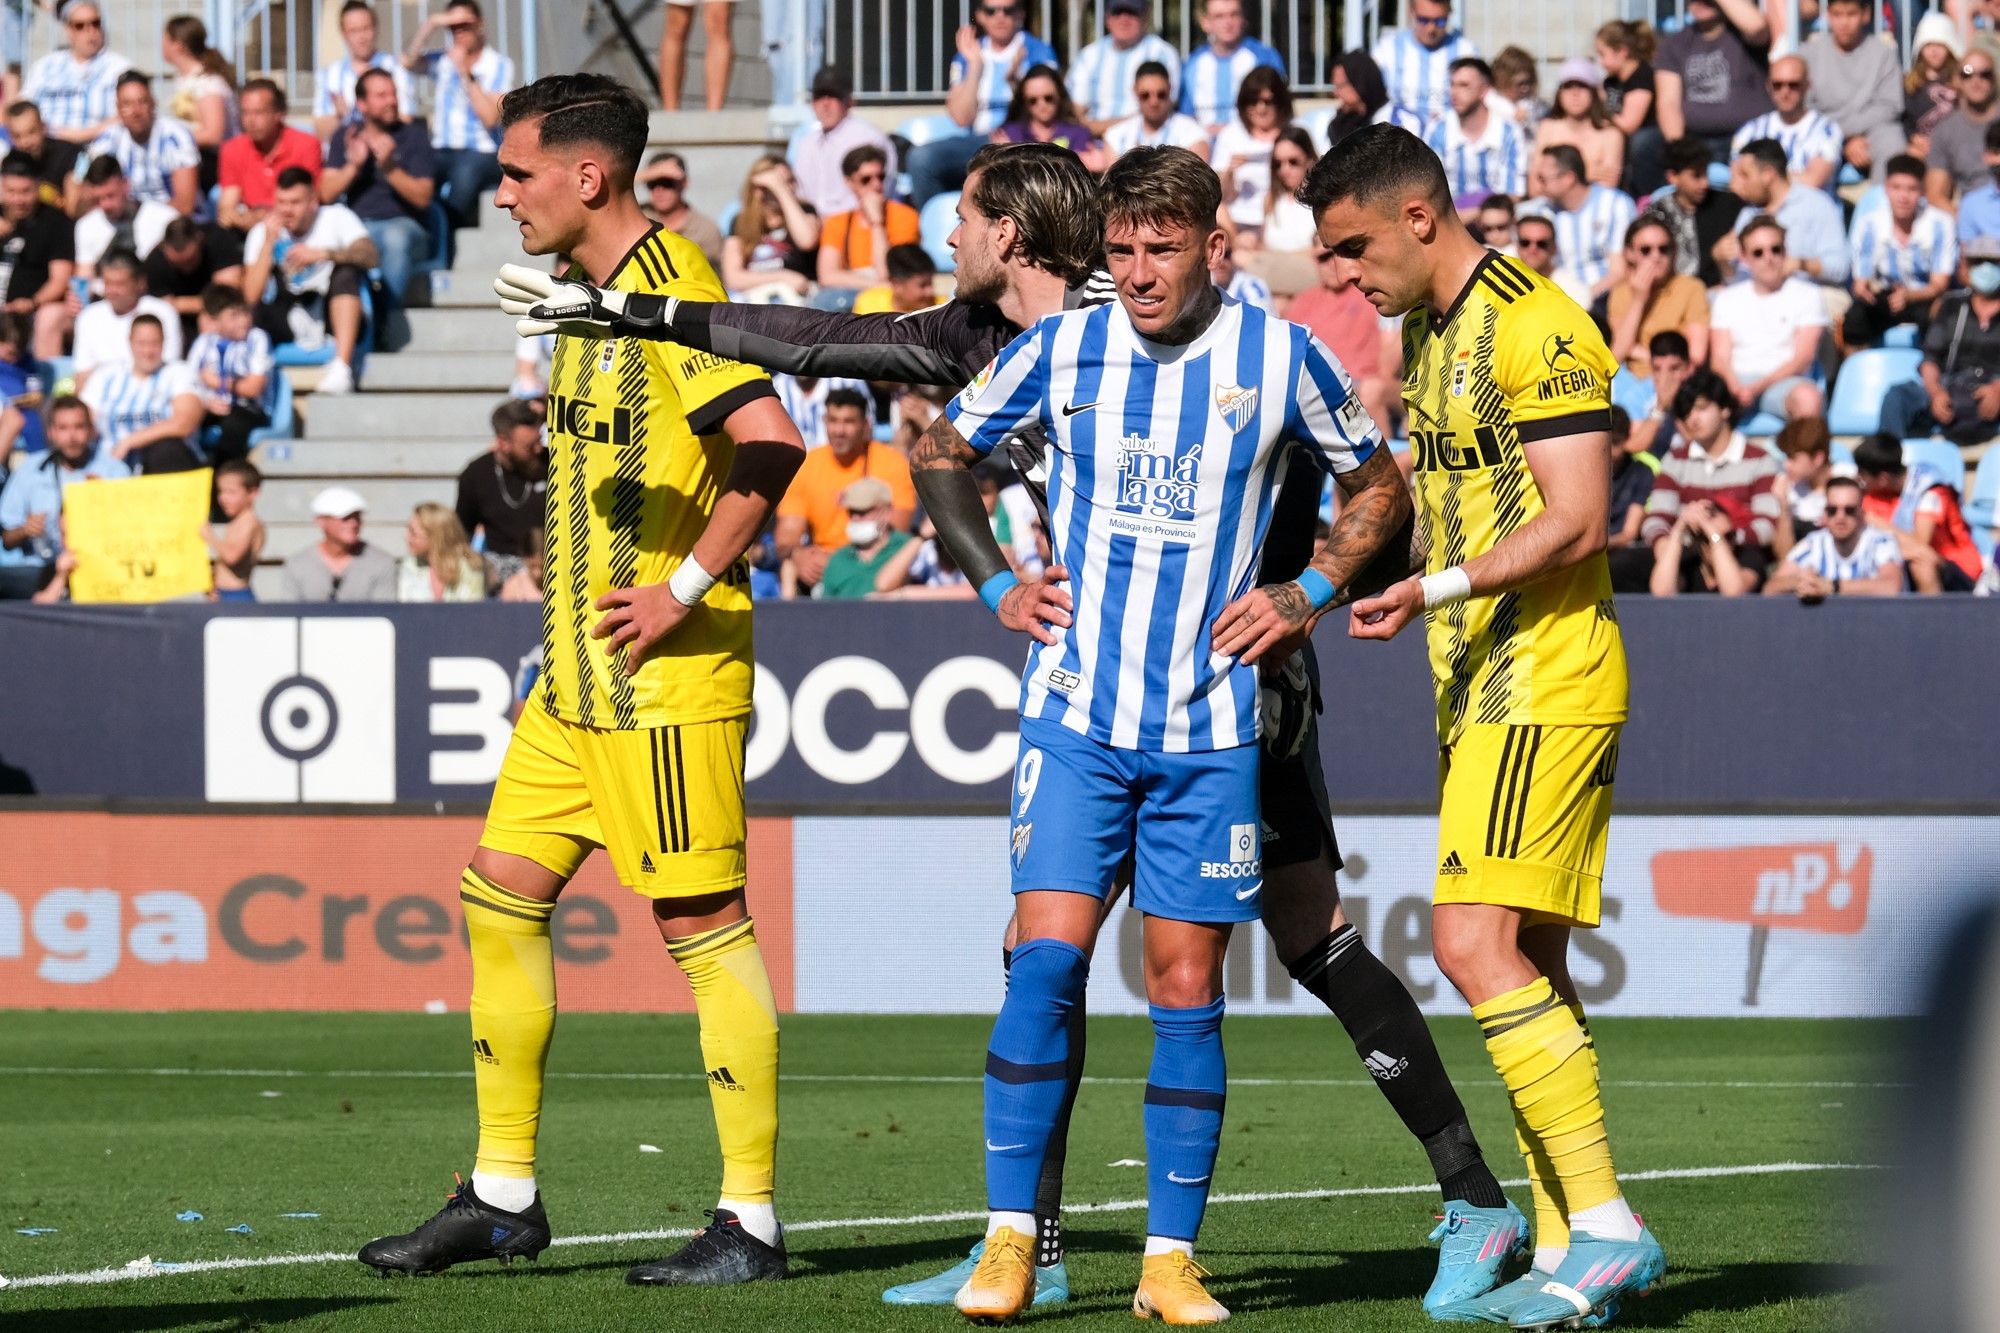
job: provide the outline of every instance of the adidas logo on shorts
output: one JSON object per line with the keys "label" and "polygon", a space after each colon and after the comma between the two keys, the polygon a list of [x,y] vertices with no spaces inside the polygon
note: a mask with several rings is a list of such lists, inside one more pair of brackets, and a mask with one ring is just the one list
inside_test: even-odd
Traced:
{"label": "adidas logo on shorts", "polygon": [[1469,873],[1458,852],[1454,850],[1449,853],[1440,866],[1438,873],[1442,875],[1464,875]]}

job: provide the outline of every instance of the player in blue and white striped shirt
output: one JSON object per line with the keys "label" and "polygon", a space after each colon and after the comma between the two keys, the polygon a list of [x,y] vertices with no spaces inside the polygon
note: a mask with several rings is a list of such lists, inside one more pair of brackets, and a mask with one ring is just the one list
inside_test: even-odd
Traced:
{"label": "player in blue and white striped shirt", "polygon": [[1148,62],[1159,62],[1169,70],[1170,85],[1178,76],[1181,54],[1160,35],[1147,31],[1147,0],[1109,0],[1105,7],[1105,24],[1108,35],[1084,47],[1075,58],[1066,83],[1080,115],[1099,134],[1114,121],[1130,116],[1139,110],[1133,87],[1139,67]]}
{"label": "player in blue and white striped shirt", "polygon": [[158,116],[149,76],[130,69],[117,79],[115,103],[118,123],[92,141],[86,153],[90,157],[110,156],[119,163],[137,200],[168,204],[185,216],[195,216],[201,201],[198,178],[200,155],[193,131],[176,119]]}
{"label": "player in blue and white striped shirt", "polygon": [[1885,204],[1856,216],[1849,242],[1854,261],[1850,285],[1855,299],[1843,320],[1843,335],[1849,347],[1872,346],[1886,330],[1900,324],[1928,325],[1934,301],[1955,281],[1960,247],[1952,216],[1923,198],[1925,163],[1912,155],[1900,154],[1887,161],[1884,171]]}
{"label": "player in blue and white striped shirt", "polygon": [[1745,145],[1763,138],[1776,140],[1785,148],[1790,181],[1831,192],[1843,157],[1845,135],[1830,117],[1806,105],[1809,77],[1805,61],[1794,54],[1771,61],[1767,85],[1774,108],[1743,125],[1732,138],[1731,156],[1740,155]]}
{"label": "player in blue and white striped shirt", "polygon": [[356,84],[361,73],[370,68],[384,69],[395,80],[400,114],[405,121],[416,116],[416,102],[412,78],[392,54],[378,48],[378,22],[369,0],[345,0],[340,11],[340,32],[347,49],[340,58],[322,66],[318,72],[313,111],[315,131],[322,140],[329,140],[337,128],[355,113]]}
{"label": "player in blue and white striped shirt", "polygon": [[181,471],[199,464],[191,441],[204,415],[195,374],[185,362],[165,362],[164,330],[158,317],[145,313],[134,318],[129,343],[132,359],[99,367],[83,387],[80,398],[90,407],[99,432],[100,446],[142,474]]}
{"label": "player in blue and white striped shirt", "polygon": [[[471,225],[477,214],[479,192],[496,187],[501,179],[497,156],[501,96],[517,84],[514,62],[485,43],[483,14],[476,0],[452,0],[445,10],[426,19],[405,53],[403,63],[410,72],[428,75],[435,85],[432,125],[437,177],[447,192],[444,203],[459,225]],[[423,48],[441,27],[450,30],[450,43],[444,51],[425,52]]]}
{"label": "player in blue and white striped shirt", "polygon": [[1586,181],[1581,153],[1571,145],[1557,145],[1544,149],[1536,161],[1535,174],[1538,197],[1523,206],[1520,212],[1548,217],[1556,231],[1558,263],[1582,285],[1596,295],[1609,287],[1613,258],[1621,256],[1625,231],[1637,213],[1633,199],[1619,190]]}
{"label": "player in blue and white striped shirt", "polygon": [[109,127],[113,121],[116,80],[133,65],[125,57],[106,49],[104,23],[100,6],[92,0],[82,0],[59,7],[70,47],[44,55],[29,66],[19,97],[36,105],[50,134],[72,143],[85,144]]}
{"label": "player in blue and white striped shirt", "polygon": [[[971,1316],[1012,1318],[1035,1296],[1035,1189],[1063,1099],[1068,1010],[1082,999],[1101,905],[1126,857],[1135,857],[1134,904],[1145,916],[1148,958],[1162,965],[1148,991],[1156,1037],[1144,1112],[1149,1201],[1147,1254],[1134,1310],[1182,1324],[1227,1317],[1202,1287],[1191,1255],[1217,1159],[1224,1093],[1219,976],[1231,922],[1256,919],[1263,882],[1257,772],[1258,660],[1280,661],[1411,511],[1406,487],[1334,356],[1305,330],[1223,297],[1208,279],[1228,240],[1216,225],[1221,185],[1206,164],[1183,148],[1137,148],[1112,166],[1102,184],[1107,260],[1119,303],[1050,315],[1030,326],[945,409],[912,457],[922,500],[945,545],[1003,623],[1036,639],[1024,676],[1011,846],[1020,939],[988,1053],[985,1114],[989,1227],[981,1257],[955,1302]],[[1033,583],[1017,582],[993,539],[969,466],[1022,428],[1046,431],[1052,445],[1047,491],[1052,567]],[[1348,499],[1323,551],[1294,583],[1253,586],[1275,495],[1289,467],[1312,464],[1333,472]]]}
{"label": "player in blue and white striped shirt", "polygon": [[1409,0],[1408,27],[1383,30],[1371,53],[1381,72],[1391,101],[1411,109],[1433,121],[1449,110],[1451,74],[1455,61],[1480,54],[1472,40],[1451,28],[1450,0]]}
{"label": "player in blue and white striped shirt", "polygon": [[1526,192],[1528,147],[1518,126],[1509,118],[1493,113],[1485,99],[1492,86],[1492,69],[1479,57],[1466,57],[1451,63],[1450,108],[1431,125],[1424,142],[1441,158],[1453,197],[1470,193],[1521,195]]}
{"label": "player in blue and white striped shirt", "polygon": [[1263,66],[1286,76],[1284,59],[1275,49],[1245,33],[1243,0],[1204,0],[1198,22],[1209,40],[1186,59],[1181,75],[1181,109],[1212,134],[1235,117],[1238,88],[1251,69]]}
{"label": "player in blue and white striped shirt", "polygon": [[1835,476],[1826,485],[1825,525],[1800,540],[1771,574],[1765,588],[1766,595],[1794,594],[1809,605],[1835,595],[1893,596],[1903,591],[1905,565],[1895,533],[1866,525],[1862,512],[1862,487],[1855,478]]}

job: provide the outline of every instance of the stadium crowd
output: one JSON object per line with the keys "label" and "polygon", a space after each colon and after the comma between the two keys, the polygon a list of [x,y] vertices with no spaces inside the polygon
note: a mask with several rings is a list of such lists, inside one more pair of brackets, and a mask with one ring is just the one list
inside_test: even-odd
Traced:
{"label": "stadium crowd", "polygon": [[[1804,41],[1784,40],[1755,0],[1692,0],[1677,32],[1616,20],[1597,30],[1593,52],[1478,51],[1444,0],[1405,0],[1401,25],[1332,62],[1333,107],[1300,114],[1282,55],[1248,33],[1243,0],[1205,0],[1200,47],[1184,55],[1150,27],[1146,0],[1107,0],[1103,34],[1065,64],[1012,0],[981,0],[954,38],[944,112],[890,135],[856,115],[850,76],[829,66],[811,82],[811,120],[786,151],[756,159],[720,220],[690,206],[685,158],[657,152],[640,175],[647,212],[704,251],[734,300],[913,313],[939,302],[955,193],[971,155],[987,142],[1056,142],[1098,171],[1138,144],[1180,144],[1206,157],[1222,181],[1229,254],[1211,275],[1231,295],[1308,326],[1338,353],[1385,436],[1403,439],[1400,330],[1337,276],[1294,192],[1321,151],[1367,123],[1393,122],[1421,136],[1442,159],[1461,213],[1488,244],[1551,276],[1595,316],[1621,365],[1611,544],[1619,592],[1826,595],[1993,590],[1992,529],[2000,462],[1973,472],[2000,425],[2000,128],[1994,47],[1934,12],[1917,23],[1907,63],[1862,0],[1828,0]],[[77,0],[62,9],[70,46],[33,63],[8,111],[0,180],[0,453],[14,460],[0,503],[0,596],[61,596],[60,491],[73,480],[215,466],[234,479],[211,513],[219,596],[242,596],[263,548],[249,450],[273,416],[287,357],[324,363],[318,394],[356,389],[359,339],[396,307],[497,176],[498,97],[517,81],[473,0],[451,0],[398,56],[381,50],[366,0],[341,7],[345,54],[321,71],[310,132],[288,125],[285,93],[267,78],[236,84],[194,17],[173,18],[162,35],[161,111],[152,80],[105,46],[97,6]],[[813,452],[753,556],[756,596],[973,596],[917,509],[906,455],[943,400],[911,385],[779,377],[779,393]],[[522,343],[513,397],[493,412],[493,446],[467,464],[455,506],[419,505],[402,562],[361,540],[362,494],[331,486],[312,505],[322,540],[285,560],[285,594],[298,600],[449,600],[535,595],[547,341]],[[998,470],[983,482],[996,535],[1025,573],[1046,558],[1033,503]],[[1544,58],[1560,57],[1550,101],[1541,96]]]}

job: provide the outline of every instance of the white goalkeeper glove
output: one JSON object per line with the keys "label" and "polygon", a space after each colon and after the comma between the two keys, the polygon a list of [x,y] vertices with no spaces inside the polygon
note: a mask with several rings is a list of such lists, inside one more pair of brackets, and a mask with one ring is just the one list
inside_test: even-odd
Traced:
{"label": "white goalkeeper glove", "polygon": [[575,281],[560,280],[550,274],[524,266],[508,264],[501,268],[493,286],[503,312],[517,318],[516,328],[520,337],[529,338],[553,332],[600,338],[612,334],[616,322],[625,312],[626,294]]}

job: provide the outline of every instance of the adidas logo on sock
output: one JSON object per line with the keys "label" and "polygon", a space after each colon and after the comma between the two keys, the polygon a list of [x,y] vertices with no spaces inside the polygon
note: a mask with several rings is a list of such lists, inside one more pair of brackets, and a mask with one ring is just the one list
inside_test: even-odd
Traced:
{"label": "adidas logo on sock", "polygon": [[640,866],[641,873],[646,874],[656,873],[656,869],[648,851],[643,851]]}
{"label": "adidas logo on sock", "polygon": [[1441,865],[1438,873],[1442,875],[1465,875],[1469,872],[1457,851],[1453,849],[1447,856]]}
{"label": "adidas logo on sock", "polygon": [[727,1066],[721,1066],[707,1071],[707,1077],[712,1084],[730,1091],[745,1091],[745,1086],[735,1082]]}
{"label": "adidas logo on sock", "polygon": [[1394,1079],[1408,1068],[1408,1060],[1404,1058],[1395,1058],[1376,1049],[1364,1058],[1364,1063],[1376,1079],[1383,1081]]}
{"label": "adidas logo on sock", "polygon": [[475,1038],[473,1045],[475,1058],[481,1062],[495,1065],[499,1063],[488,1041],[484,1039]]}

